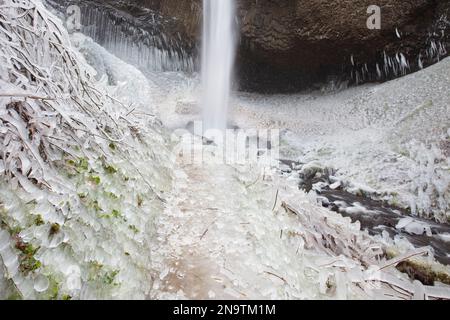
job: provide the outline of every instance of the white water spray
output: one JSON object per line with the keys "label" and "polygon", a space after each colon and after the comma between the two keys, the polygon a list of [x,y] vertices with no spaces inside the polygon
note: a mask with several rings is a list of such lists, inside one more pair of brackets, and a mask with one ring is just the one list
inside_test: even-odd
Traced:
{"label": "white water spray", "polygon": [[232,72],[235,54],[235,34],[234,21],[235,13],[234,0],[203,0],[203,35],[202,68],[203,98],[202,102],[203,112],[203,120],[204,130],[214,129],[225,130],[227,125],[227,115],[230,98]]}

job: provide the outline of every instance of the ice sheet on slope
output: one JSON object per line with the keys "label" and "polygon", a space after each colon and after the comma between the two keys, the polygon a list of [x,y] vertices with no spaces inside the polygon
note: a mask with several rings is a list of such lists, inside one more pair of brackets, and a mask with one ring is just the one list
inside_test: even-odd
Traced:
{"label": "ice sheet on slope", "polygon": [[[278,182],[272,178],[261,179],[260,171],[255,168],[205,164],[203,166],[187,165],[177,175],[175,182],[177,187],[164,213],[157,221],[158,246],[152,250],[153,266],[158,275],[152,291],[152,298],[199,299],[308,299],[352,298],[359,299],[398,296],[393,289],[381,281],[383,273],[377,273],[378,259],[382,254],[383,242],[376,241],[349,220],[318,206],[315,200],[297,189],[298,179],[283,179]],[[394,270],[387,270],[387,275],[403,287],[411,288],[410,279]],[[278,203],[272,211],[276,197]],[[412,295],[400,295],[402,299]]]}

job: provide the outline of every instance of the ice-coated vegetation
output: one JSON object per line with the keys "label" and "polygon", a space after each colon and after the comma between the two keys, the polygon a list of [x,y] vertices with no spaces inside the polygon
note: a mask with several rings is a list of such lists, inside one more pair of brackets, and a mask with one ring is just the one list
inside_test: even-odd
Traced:
{"label": "ice-coated vegetation", "polygon": [[[378,236],[372,236],[351,220],[320,206],[315,187],[309,194],[299,190],[300,176],[322,174],[329,168],[335,170],[331,187],[390,199],[411,208],[412,213],[444,220],[448,215],[448,107],[446,95],[440,95],[449,75],[436,69],[397,82],[317,97],[313,94],[300,97],[241,95],[233,102],[234,121],[242,127],[284,127],[282,156],[300,162],[298,170],[283,172],[251,165],[184,164],[182,154],[173,154],[168,134],[157,118],[162,118],[166,127],[176,127],[201,116],[196,107],[198,80],[179,73],[143,73],[113,55],[90,38],[78,33],[69,36],[60,21],[37,0],[4,0],[0,13],[0,299],[143,299],[147,298],[334,299],[399,299],[450,298],[449,267],[437,264],[429,247],[416,248],[402,236],[391,237],[385,232]],[[433,276],[434,285],[422,283],[394,268],[403,262],[414,263]],[[408,217],[398,222],[397,229],[413,233],[430,233],[429,226]],[[217,152],[216,145],[207,145],[205,154],[206,160]],[[407,94],[406,85],[417,89],[414,95]],[[435,86],[420,92],[430,80]],[[348,210],[365,210],[355,205]],[[110,48],[118,48],[112,39]]]}
{"label": "ice-coated vegetation", "polygon": [[[450,166],[449,150],[442,150],[449,147],[450,134],[443,139],[442,149],[435,145],[427,146],[423,144],[413,144],[410,148],[410,157],[415,161],[415,167],[411,168],[409,173],[412,183],[412,191],[418,198],[411,198],[411,209],[413,214],[428,217],[433,217],[442,222],[450,222],[450,176],[449,172]],[[433,208],[434,216],[430,213],[429,208]]]}
{"label": "ice-coated vegetation", "polygon": [[152,225],[154,217],[163,210],[164,194],[171,187],[171,159],[161,129],[153,116],[146,114],[136,99],[134,105],[125,105],[114,97],[120,90],[120,84],[96,82],[94,71],[72,45],[68,35],[60,21],[47,11],[40,1],[2,1],[0,36],[0,143],[1,147],[0,162],[0,236],[1,298],[51,298],[58,299],[111,297],[116,298],[144,298],[149,292],[152,283],[149,272]]}
{"label": "ice-coated vegetation", "polygon": [[[159,273],[153,288],[151,298],[202,299],[398,299],[448,298],[450,294],[448,287],[436,281],[436,286],[428,286],[409,279],[407,275],[396,270],[394,266],[407,259],[411,259],[431,270],[436,268],[429,248],[416,249],[401,237],[390,239],[388,235],[373,237],[361,231],[359,223],[351,223],[350,219],[318,206],[316,196],[312,193],[308,195],[298,190],[299,177],[292,173],[279,176],[275,172],[262,171],[258,167],[216,165],[210,162],[202,167],[191,165],[184,166],[182,171],[177,171],[173,196],[165,213],[158,218],[157,241],[152,252],[153,262]],[[205,157],[214,157],[215,147],[209,146]],[[438,271],[445,275],[450,270],[442,265]]]}
{"label": "ice-coated vegetation", "polygon": [[242,127],[252,127],[286,128],[282,133],[282,157],[300,162],[306,169],[310,166],[317,167],[321,170],[331,169],[348,191],[387,201],[394,205],[410,209],[412,213],[442,222],[448,221],[450,214],[450,173],[448,169],[450,137],[450,97],[447,89],[450,84],[450,59],[446,58],[439,63],[421,71],[383,84],[362,86],[336,92],[317,92],[292,95],[266,96],[250,94],[243,94],[235,100],[234,113],[235,122]]}

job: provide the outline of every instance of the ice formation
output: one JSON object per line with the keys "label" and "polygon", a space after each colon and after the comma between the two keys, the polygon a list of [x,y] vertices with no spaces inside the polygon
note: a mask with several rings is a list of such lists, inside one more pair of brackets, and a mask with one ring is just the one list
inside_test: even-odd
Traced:
{"label": "ice formation", "polygon": [[[215,299],[378,299],[410,299],[423,292],[422,298],[447,298],[450,292],[447,287],[438,288],[411,282],[405,274],[401,274],[393,267],[405,259],[432,254],[428,248],[415,249],[402,240],[376,239],[361,231],[358,223],[353,224],[350,220],[316,205],[314,196],[298,191],[298,179],[261,173],[260,168],[215,165],[211,163],[205,167],[187,165],[175,175],[176,188],[164,214],[158,217],[157,244],[152,252],[153,262],[159,273],[154,284],[152,298]],[[391,247],[399,256],[391,260],[384,258],[384,251]],[[215,147],[211,145],[205,153],[214,158]],[[430,258],[423,258],[424,263]]]}
{"label": "ice formation", "polygon": [[300,163],[305,170],[311,167],[321,170],[331,169],[349,191],[388,201],[397,206],[411,208],[414,214],[443,222],[448,221],[450,214],[449,206],[450,200],[449,150],[450,98],[446,89],[450,84],[448,70],[450,66],[450,59],[446,58],[439,63],[421,71],[384,84],[355,87],[343,91],[330,93],[315,92],[291,95],[268,96],[252,94],[241,94],[233,103],[233,120],[239,127],[274,128],[286,128],[282,132],[282,157]]}
{"label": "ice formation", "polygon": [[[416,57],[407,58],[404,53],[400,52],[390,55],[385,52],[380,56],[379,61],[371,65],[364,63],[358,63],[352,54],[350,59],[352,67],[350,74],[350,78],[357,84],[368,81],[381,80],[396,78],[403,76],[411,72],[416,65],[420,69],[424,69],[424,62],[426,61],[430,64],[437,62],[447,55],[447,50],[445,43],[446,31],[448,27],[448,23],[443,15],[435,24],[433,32],[429,32],[429,35],[424,44],[425,49],[420,52]],[[401,32],[396,28],[395,32],[397,37],[401,39]],[[438,27],[443,24],[442,28]]]}
{"label": "ice formation", "polygon": [[[171,186],[171,159],[162,130],[153,116],[146,114],[146,105],[141,105],[137,99],[131,107],[116,99],[115,94],[120,93],[121,85],[94,83],[95,74],[71,42],[60,21],[47,11],[40,1],[5,1],[0,12],[1,21],[7,21],[0,30],[0,67],[1,171],[0,216],[1,220],[0,249],[2,274],[1,285],[10,289],[0,291],[1,297],[42,298],[66,299],[73,298],[145,298],[151,287],[150,256],[141,252],[150,252],[153,218],[162,211],[164,194]],[[136,69],[130,67],[127,71],[140,75]]]}
{"label": "ice formation", "polygon": [[[198,81],[180,75],[154,74],[147,78],[135,68],[123,62],[86,36],[75,34],[70,38],[61,23],[36,0],[16,1],[5,0],[0,13],[0,20],[9,22],[0,27],[0,142],[2,149],[0,156],[0,298],[54,299],[145,298],[262,298],[279,299],[450,298],[448,285],[425,286],[395,269],[396,264],[408,259],[435,267],[430,248],[416,249],[403,238],[390,239],[388,235],[373,237],[360,229],[360,225],[319,206],[314,192],[307,194],[298,190],[299,176],[297,172],[269,174],[254,166],[209,164],[203,167],[182,164],[182,155],[171,153],[169,135],[159,123],[158,114],[170,125],[180,121],[167,115],[180,103],[195,97]],[[358,89],[356,97],[347,96],[354,90],[337,97],[343,102],[338,114],[335,95],[318,98],[300,97],[302,104],[291,97],[278,96],[273,99],[252,95],[238,97],[235,109],[240,109],[241,124],[268,127],[283,125],[291,130],[284,132],[284,154],[305,162],[304,173],[313,174],[332,166],[337,170],[334,182],[376,194],[385,187],[394,185],[399,193],[416,203],[423,202],[416,213],[434,215],[433,204],[445,205],[447,195],[444,150],[421,153],[405,147],[412,145],[403,138],[411,135],[425,149],[442,142],[441,138],[426,142],[420,140],[432,127],[422,124],[432,117],[436,127],[447,126],[448,104],[436,85],[428,89],[434,98],[432,105],[424,103],[421,81],[444,83],[449,78],[432,68],[428,73],[409,78],[409,86],[416,86],[417,95],[406,94],[403,81],[379,87]],[[420,227],[408,220],[398,226],[414,232]],[[410,168],[422,178],[403,182],[411,175],[400,168]],[[436,184],[420,195],[414,193],[430,181]],[[215,154],[215,145],[206,146],[208,156]],[[371,181],[375,186],[367,187],[357,181]],[[443,272],[449,272],[448,267],[439,266]]]}
{"label": "ice formation", "polygon": [[128,15],[117,10],[112,9],[107,6],[102,6],[94,2],[72,1],[50,1],[49,2],[53,7],[58,8],[59,12],[65,12],[71,3],[80,8],[82,21],[81,22],[81,30],[74,31],[80,31],[88,36],[121,59],[129,63],[146,72],[177,71],[193,72],[195,67],[195,62],[191,54],[189,53],[175,40],[166,36],[162,31],[161,25],[171,23],[156,13],[150,10],[142,10],[141,14],[132,21]]}

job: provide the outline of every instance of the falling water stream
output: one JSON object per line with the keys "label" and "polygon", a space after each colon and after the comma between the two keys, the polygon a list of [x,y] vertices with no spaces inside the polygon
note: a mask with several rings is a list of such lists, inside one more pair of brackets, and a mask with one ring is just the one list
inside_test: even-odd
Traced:
{"label": "falling water stream", "polygon": [[235,50],[235,33],[233,24],[235,15],[235,8],[233,0],[203,0],[203,35],[202,68],[203,98],[202,99],[204,130],[212,129],[225,130],[227,123],[227,112],[229,103],[232,72],[234,62]]}

